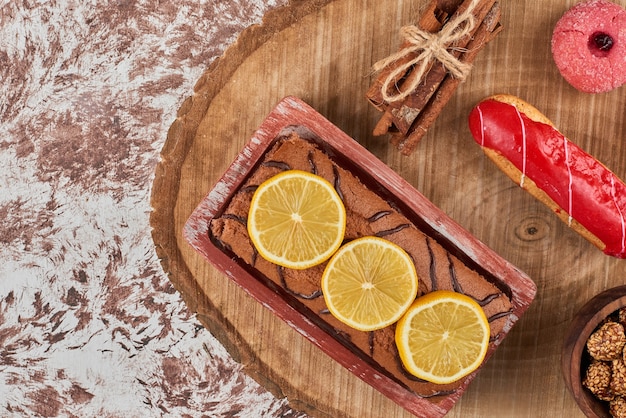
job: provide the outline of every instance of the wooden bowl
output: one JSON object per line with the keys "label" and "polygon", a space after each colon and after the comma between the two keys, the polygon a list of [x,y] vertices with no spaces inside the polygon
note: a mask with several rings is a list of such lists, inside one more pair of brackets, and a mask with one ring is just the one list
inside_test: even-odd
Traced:
{"label": "wooden bowl", "polygon": [[582,382],[586,368],[591,360],[585,349],[586,342],[589,337],[602,321],[614,312],[626,305],[626,284],[606,290],[595,296],[586,303],[575,316],[566,334],[562,350],[562,372],[567,387],[581,409],[587,417],[610,417],[608,402],[601,401],[594,397],[589,390],[583,387]]}

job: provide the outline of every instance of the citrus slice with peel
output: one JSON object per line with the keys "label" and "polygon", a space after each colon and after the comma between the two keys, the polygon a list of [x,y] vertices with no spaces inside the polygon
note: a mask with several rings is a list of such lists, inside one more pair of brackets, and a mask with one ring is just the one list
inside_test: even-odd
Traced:
{"label": "citrus slice with peel", "polygon": [[334,254],[343,241],[346,224],[346,214],[343,202],[331,183],[318,175],[298,170],[287,170],[276,175],[263,182],[257,189],[252,198],[248,216],[247,228],[250,239],[261,257],[280,266],[295,269],[305,269],[324,262]]}
{"label": "citrus slice with peel", "polygon": [[433,383],[442,384],[452,383],[466,376],[477,369],[483,361],[488,349],[490,334],[489,324],[483,310],[477,302],[468,296],[451,291],[442,290],[429,293],[417,299],[396,325],[396,343],[400,357],[407,371],[419,378]]}
{"label": "citrus slice with peel", "polygon": [[418,280],[416,270],[411,258],[401,247],[387,240],[371,236],[366,236],[352,241],[342,246],[330,260],[323,273],[321,281],[322,290],[329,312],[340,321],[358,330],[370,331],[386,327],[397,321],[405,312],[416,298],[418,287]]}

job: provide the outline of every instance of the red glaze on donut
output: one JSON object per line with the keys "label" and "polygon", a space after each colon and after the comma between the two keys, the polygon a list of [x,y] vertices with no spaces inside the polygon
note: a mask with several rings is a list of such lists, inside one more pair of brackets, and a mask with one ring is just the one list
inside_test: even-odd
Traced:
{"label": "red glaze on donut", "polygon": [[476,142],[482,147],[491,149],[510,161],[523,174],[520,186],[524,188],[524,178],[531,179],[557,204],[573,218],[592,233],[606,245],[604,252],[609,255],[626,259],[626,185],[603,165],[566,138],[557,130],[549,125],[533,121],[512,105],[495,100],[488,99],[478,104],[471,112],[469,118],[470,130]]}
{"label": "red glaze on donut", "polygon": [[551,43],[551,49],[555,63],[561,74],[572,86],[581,91],[589,93],[608,92],[626,83],[626,11],[620,6],[607,0],[586,0],[577,4],[566,12],[557,23],[554,28]]}

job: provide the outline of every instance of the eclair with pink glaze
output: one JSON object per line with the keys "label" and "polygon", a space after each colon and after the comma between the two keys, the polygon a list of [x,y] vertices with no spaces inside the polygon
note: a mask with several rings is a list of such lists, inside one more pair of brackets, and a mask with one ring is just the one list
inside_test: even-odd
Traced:
{"label": "eclair with pink glaze", "polygon": [[527,102],[510,95],[496,95],[484,99],[473,108],[469,116],[469,128],[475,140],[491,160],[516,183],[554,211],[560,219],[606,254],[620,258],[626,258],[626,184],[605,166],[560,133],[549,119]]}

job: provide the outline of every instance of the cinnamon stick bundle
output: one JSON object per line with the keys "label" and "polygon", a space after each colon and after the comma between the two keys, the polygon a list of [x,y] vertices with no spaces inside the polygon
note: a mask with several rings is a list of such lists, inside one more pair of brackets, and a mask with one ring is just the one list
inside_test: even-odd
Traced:
{"label": "cinnamon stick bundle", "polygon": [[[403,154],[408,155],[414,151],[417,145],[454,93],[463,78],[458,76],[454,77],[444,61],[456,60],[467,72],[482,48],[500,32],[500,4],[495,0],[432,0],[419,19],[419,29],[437,36],[441,34],[441,39],[434,39],[444,45],[435,45],[447,50],[441,61],[434,59],[426,63],[420,63],[422,71],[415,71],[416,64],[410,64],[420,59],[421,49],[415,48],[406,54],[402,51],[411,46],[409,41],[403,42],[398,58],[386,63],[372,84],[366,95],[370,103],[384,113],[374,129],[374,135],[379,136],[390,133],[390,140]],[[458,28],[445,26],[456,24],[466,26],[460,36],[454,36]],[[473,20],[473,25],[466,25],[469,14]]]}

